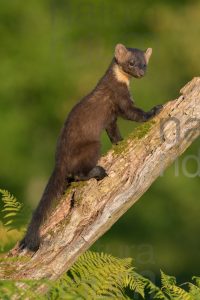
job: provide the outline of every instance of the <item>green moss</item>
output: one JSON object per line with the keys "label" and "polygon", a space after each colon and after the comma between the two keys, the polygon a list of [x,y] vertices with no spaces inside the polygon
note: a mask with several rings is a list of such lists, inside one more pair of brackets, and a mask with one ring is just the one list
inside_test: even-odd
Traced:
{"label": "green moss", "polygon": [[127,139],[120,141],[117,145],[113,145],[112,148],[112,149],[115,155],[116,153],[117,155],[122,153],[126,151],[127,147],[128,139]]}
{"label": "green moss", "polygon": [[82,194],[80,190],[82,188],[87,184],[87,181],[80,181],[76,182],[72,182],[68,188],[67,189],[65,193],[65,195],[67,195],[71,193],[72,192],[77,191],[76,196],[74,200],[75,201],[74,204],[76,206],[80,205],[82,198]]}
{"label": "green moss", "polygon": [[155,123],[155,122],[156,121],[152,120],[148,122],[146,122],[136,127],[134,131],[131,133],[129,137],[132,139],[135,138],[140,139],[144,137],[150,130]]}
{"label": "green moss", "polygon": [[12,257],[1,257],[0,259],[0,263],[5,263],[20,262],[27,262],[32,258],[28,256],[14,256]]}
{"label": "green moss", "polygon": [[113,145],[112,150],[113,148],[114,154],[120,154],[125,152],[127,148],[128,144],[128,140],[136,139],[140,139],[144,137],[150,130],[155,123],[155,122],[156,121],[152,120],[148,122],[146,122],[136,127],[132,133],[128,136],[128,138],[118,143],[118,145]]}
{"label": "green moss", "polygon": [[45,286],[50,287],[50,285],[49,281],[45,280],[13,280],[5,279],[1,281],[0,282],[1,299],[33,299],[47,299],[46,296],[39,296],[38,294],[38,290],[41,286],[41,285]]}
{"label": "green moss", "polygon": [[6,262],[2,262],[0,266],[1,271],[0,269],[0,271],[4,278],[6,278],[10,276],[14,273],[16,272],[17,265],[16,265],[13,263],[9,262],[9,263],[5,261]]}
{"label": "green moss", "polygon": [[79,195],[77,195],[75,199],[75,204],[74,202],[75,206],[79,206],[81,204],[83,197],[82,198],[82,193],[79,193]]}
{"label": "green moss", "polygon": [[64,195],[60,198],[54,199],[54,200],[51,206],[51,211],[54,211],[55,209],[62,199],[63,199],[72,192],[76,190],[74,189],[81,188],[86,184],[86,181],[79,181],[77,182],[72,182],[66,189]]}
{"label": "green moss", "polygon": [[[71,213],[68,213],[70,214],[65,217],[67,218],[64,218],[60,221],[58,227],[59,225],[59,230],[61,230],[67,226],[70,222],[71,218]],[[54,233],[52,229],[52,235],[56,234],[55,233],[55,231]]]}
{"label": "green moss", "polygon": [[76,182],[72,182],[68,188],[66,189],[65,194],[66,195],[70,194],[71,192],[78,188],[81,188],[86,185],[86,181],[80,181]]}
{"label": "green moss", "polygon": [[2,272],[4,277],[6,278],[11,276],[12,274],[16,272],[16,269],[20,263],[26,263],[32,258],[28,256],[24,256],[18,257],[20,256],[15,256],[13,257],[1,257],[0,260],[0,272]]}
{"label": "green moss", "polygon": [[8,266],[7,265],[5,269],[3,269],[3,275],[5,278],[9,277],[16,272],[16,268]]}

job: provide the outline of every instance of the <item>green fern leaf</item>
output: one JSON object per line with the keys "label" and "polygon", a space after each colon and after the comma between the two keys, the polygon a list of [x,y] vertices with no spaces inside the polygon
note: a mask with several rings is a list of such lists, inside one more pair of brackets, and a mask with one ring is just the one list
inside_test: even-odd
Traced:
{"label": "green fern leaf", "polygon": [[194,297],[189,293],[184,290],[176,285],[176,281],[175,277],[167,275],[162,271],[161,272],[161,280],[164,292],[168,295],[173,299],[182,300],[194,300]]}
{"label": "green fern leaf", "polygon": [[1,209],[1,220],[4,226],[8,228],[7,229],[8,231],[16,228],[16,224],[15,220],[22,208],[22,204],[21,203],[17,201],[17,199],[6,190],[0,189],[0,194],[2,195],[3,209]]}
{"label": "green fern leaf", "polygon": [[[189,288],[188,292],[177,286],[175,277],[166,275],[165,273],[161,271],[162,290],[156,286],[148,279],[137,273],[131,265],[132,259],[119,259],[107,254],[88,251],[89,252],[84,253],[65,275],[53,286],[48,299],[55,300],[73,299],[82,300],[118,300],[116,299],[125,300],[138,299],[138,293],[143,299],[168,300],[200,300],[200,288],[198,285],[200,282],[198,277],[192,278],[196,284],[188,283]],[[135,293],[130,299],[125,292],[127,288]]]}
{"label": "green fern leaf", "polygon": [[119,259],[107,254],[88,251],[89,252],[84,253],[72,267],[68,273],[64,277],[62,281],[62,286],[66,288],[70,293],[72,292],[83,299],[122,299],[130,299],[125,295],[126,279],[129,274],[130,276],[133,269],[131,266],[131,259]]}
{"label": "green fern leaf", "polygon": [[200,277],[194,276],[193,275],[192,279],[195,283],[197,287],[199,287],[200,289]]}

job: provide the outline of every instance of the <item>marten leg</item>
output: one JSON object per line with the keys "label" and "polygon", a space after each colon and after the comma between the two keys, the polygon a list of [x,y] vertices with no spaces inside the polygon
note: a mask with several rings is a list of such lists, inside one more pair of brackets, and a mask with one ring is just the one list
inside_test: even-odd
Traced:
{"label": "marten leg", "polygon": [[145,122],[149,120],[159,113],[162,109],[163,107],[162,105],[158,105],[154,107],[149,111],[148,112],[144,112],[142,109],[135,107],[132,101],[130,100],[128,101],[120,101],[120,113],[121,117],[125,119],[134,121],[139,122]]}
{"label": "marten leg", "polygon": [[78,146],[71,157],[70,158],[69,163],[70,167],[70,171],[75,181],[82,180],[87,180],[93,178],[97,178],[95,179],[99,180],[103,179],[107,175],[105,171],[102,167],[96,165],[100,155],[100,143],[98,142],[88,142],[86,143]]}
{"label": "marten leg", "polygon": [[107,126],[106,131],[109,137],[111,142],[113,143],[111,144],[116,144],[120,141],[122,140],[122,139],[119,129],[117,125],[116,120],[115,121],[111,123]]}

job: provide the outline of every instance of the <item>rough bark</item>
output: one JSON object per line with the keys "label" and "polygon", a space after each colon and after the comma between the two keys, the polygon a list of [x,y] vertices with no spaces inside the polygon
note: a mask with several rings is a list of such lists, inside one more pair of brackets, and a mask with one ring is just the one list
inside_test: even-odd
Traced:
{"label": "rough bark", "polygon": [[129,138],[111,149],[106,156],[101,158],[100,163],[107,171],[108,175],[104,180],[98,182],[94,179],[84,182],[77,183],[72,185],[58,204],[50,216],[48,221],[42,228],[41,233],[43,241],[39,251],[27,259],[23,260],[24,255],[31,255],[24,252],[20,254],[18,250],[17,245],[11,252],[13,256],[21,255],[20,260],[13,261],[8,273],[9,266],[0,265],[0,278],[10,278],[14,279],[31,278],[39,279],[44,278],[56,279],[72,265],[80,254],[84,252],[118,220],[145,192],[156,178],[179,156],[185,151],[188,147],[200,134],[200,76],[189,82],[181,91],[182,95],[178,98],[165,104],[161,113],[151,121],[141,125],[131,134]]}

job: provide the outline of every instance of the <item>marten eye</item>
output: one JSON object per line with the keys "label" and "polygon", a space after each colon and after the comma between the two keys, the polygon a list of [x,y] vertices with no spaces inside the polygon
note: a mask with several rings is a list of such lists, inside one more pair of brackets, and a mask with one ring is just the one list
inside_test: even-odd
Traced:
{"label": "marten eye", "polygon": [[133,67],[134,65],[134,61],[130,61],[129,64],[130,67]]}

